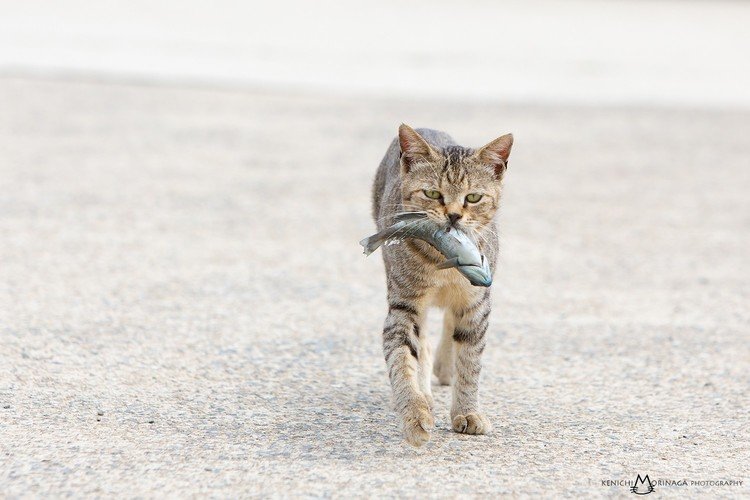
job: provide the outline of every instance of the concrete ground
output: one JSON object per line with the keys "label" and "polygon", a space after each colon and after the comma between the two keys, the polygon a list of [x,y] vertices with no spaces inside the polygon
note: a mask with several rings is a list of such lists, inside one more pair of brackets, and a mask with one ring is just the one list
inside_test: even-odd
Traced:
{"label": "concrete ground", "polygon": [[[215,496],[475,496],[507,493],[522,496],[629,495],[627,482],[647,473],[652,480],[687,480],[689,485],[656,484],[661,496],[745,496],[750,494],[750,272],[746,255],[750,246],[750,112],[515,105],[383,99],[4,78],[0,88],[0,497],[85,496],[158,497]],[[435,387],[438,425],[429,444],[416,450],[403,443],[391,408],[379,332],[386,310],[380,255],[364,258],[356,241],[374,230],[369,215],[369,189],[374,170],[400,122],[445,129],[466,145],[478,145],[511,130],[516,137],[500,219],[502,251],[480,396],[496,430],[489,436],[454,435],[448,421],[449,389]],[[742,486],[688,482],[742,480]],[[429,323],[437,334],[437,313]]]}

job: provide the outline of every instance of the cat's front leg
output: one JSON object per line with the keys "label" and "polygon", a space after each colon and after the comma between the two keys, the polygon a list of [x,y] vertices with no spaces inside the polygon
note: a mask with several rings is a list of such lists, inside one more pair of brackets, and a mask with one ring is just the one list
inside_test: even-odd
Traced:
{"label": "cat's front leg", "polygon": [[454,356],[453,400],[451,410],[451,418],[453,430],[460,433],[473,434],[485,434],[491,430],[491,424],[484,414],[479,410],[478,399],[478,387],[481,369],[481,358],[486,342],[486,335],[491,305],[488,292],[481,301],[469,309],[456,314],[453,336]]}
{"label": "cat's front leg", "polygon": [[421,319],[423,311],[419,303],[403,299],[390,298],[389,303],[389,311],[383,331],[383,342],[384,354],[392,389],[394,406],[402,421],[403,432],[408,443],[419,447],[430,439],[430,432],[435,425],[428,397],[420,387],[420,369],[419,356],[430,355],[423,350],[419,340]]}

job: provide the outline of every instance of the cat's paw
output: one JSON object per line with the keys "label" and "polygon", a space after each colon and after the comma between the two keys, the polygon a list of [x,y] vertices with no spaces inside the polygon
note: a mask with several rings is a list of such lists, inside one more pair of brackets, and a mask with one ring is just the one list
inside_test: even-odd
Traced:
{"label": "cat's paw", "polygon": [[434,399],[431,393],[429,393],[425,392],[424,394],[427,404],[428,408],[432,414],[433,410],[434,412],[435,404]]}
{"label": "cat's paw", "polygon": [[451,384],[452,372],[452,360],[446,361],[439,359],[435,360],[433,367],[433,374],[437,377],[440,384],[445,386]]}
{"label": "cat's paw", "polygon": [[483,414],[476,412],[457,415],[452,419],[452,427],[455,432],[474,435],[481,434],[485,434],[491,431],[492,426],[488,419]]}
{"label": "cat's paw", "polygon": [[419,447],[428,442],[430,438],[430,434],[434,427],[434,419],[426,400],[416,402],[408,408],[406,414],[403,418],[403,430],[405,439],[411,446]]}

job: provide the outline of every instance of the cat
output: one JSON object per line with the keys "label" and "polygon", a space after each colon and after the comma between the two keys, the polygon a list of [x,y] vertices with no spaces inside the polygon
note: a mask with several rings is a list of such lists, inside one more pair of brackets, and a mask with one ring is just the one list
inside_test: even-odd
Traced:
{"label": "cat", "polygon": [[[483,434],[491,431],[491,423],[478,406],[478,387],[482,355],[491,307],[490,288],[474,287],[454,269],[439,270],[435,267],[445,258],[426,242],[406,238],[396,244],[385,245],[382,252],[387,278],[388,311],[383,330],[383,348],[396,411],[399,415],[405,439],[411,445],[420,446],[429,441],[434,424],[431,377],[434,372],[441,385],[454,384],[450,414],[452,427],[456,433]],[[430,129],[413,129],[403,123],[379,166],[373,185],[373,216],[379,231],[394,223],[394,216],[402,212],[422,211],[439,223],[462,230],[474,239],[488,260],[494,275],[498,251],[498,243],[494,216],[498,208],[504,175],[513,141],[513,134],[506,134],[476,150],[460,146],[446,133]],[[423,324],[426,310],[430,305],[445,309],[442,335],[434,363]]]}

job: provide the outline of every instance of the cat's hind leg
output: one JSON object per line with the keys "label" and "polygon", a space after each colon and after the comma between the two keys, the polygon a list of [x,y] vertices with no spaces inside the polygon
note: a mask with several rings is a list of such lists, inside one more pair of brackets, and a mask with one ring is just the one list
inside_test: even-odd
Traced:
{"label": "cat's hind leg", "polygon": [[443,329],[439,345],[436,354],[433,369],[435,375],[441,385],[450,385],[454,369],[454,356],[453,352],[454,346],[453,336],[455,324],[454,313],[449,307],[445,312],[443,323]]}

